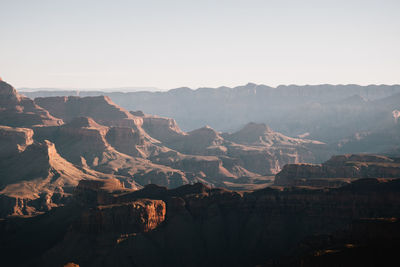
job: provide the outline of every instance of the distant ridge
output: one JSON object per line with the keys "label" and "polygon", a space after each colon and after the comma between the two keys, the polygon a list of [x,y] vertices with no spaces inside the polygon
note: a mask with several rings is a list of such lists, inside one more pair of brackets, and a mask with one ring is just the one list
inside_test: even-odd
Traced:
{"label": "distant ridge", "polygon": [[123,87],[101,88],[69,88],[47,87],[23,87],[17,88],[19,92],[23,93],[26,92],[58,91],[63,92],[106,92],[127,92],[125,93],[134,92],[164,92],[185,91],[183,90],[192,91],[200,91],[209,89],[222,90],[229,90],[254,87],[278,89],[291,88],[304,88],[327,87],[346,87],[350,86],[355,87],[361,87],[370,88],[386,86],[391,87],[400,87],[400,84],[370,84],[366,85],[352,84],[306,84],[302,85],[292,84],[282,84],[275,86],[271,86],[263,84],[258,84],[249,82],[245,85],[240,85],[233,87],[224,86],[214,87],[199,87],[195,88],[187,87],[186,86],[168,89],[162,89],[155,87],[148,86],[140,87]]}
{"label": "distant ridge", "polygon": [[205,87],[194,89],[183,87],[160,92],[145,92],[65,91],[51,91],[23,92],[30,98],[58,96],[107,96],[116,104],[129,111],[140,110],[147,114],[155,114],[161,117],[174,118],[183,131],[191,131],[207,125],[218,131],[225,132],[234,132],[250,122],[264,123],[276,131],[290,137],[302,136],[327,143],[337,143],[342,139],[347,138],[355,133],[377,127],[394,109],[400,109],[397,99],[400,94],[400,85],[369,85],[363,86],[354,84],[340,85],[321,84],[317,85],[280,85],[276,87],[252,83],[231,88],[223,86],[216,88],[209,88]]}

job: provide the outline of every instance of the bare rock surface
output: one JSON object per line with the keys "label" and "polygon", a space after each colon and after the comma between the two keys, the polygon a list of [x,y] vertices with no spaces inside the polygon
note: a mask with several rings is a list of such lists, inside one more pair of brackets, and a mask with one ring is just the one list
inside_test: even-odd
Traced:
{"label": "bare rock surface", "polygon": [[[372,178],[400,178],[400,162],[394,159],[380,155],[358,154],[348,154],[342,155],[334,156],[323,164],[288,164],[276,175],[275,182],[276,185],[299,185],[303,184],[312,186],[325,180],[329,184],[329,180],[334,181],[336,180],[338,184],[344,183],[348,183],[349,179]],[[344,180],[339,180],[341,178]]]}
{"label": "bare rock surface", "polygon": [[61,125],[63,121],[50,115],[48,111],[40,107],[34,103],[34,101],[22,95],[18,94],[16,90],[12,86],[5,82],[0,80],[0,125],[10,126],[15,127],[27,127],[35,125]]}

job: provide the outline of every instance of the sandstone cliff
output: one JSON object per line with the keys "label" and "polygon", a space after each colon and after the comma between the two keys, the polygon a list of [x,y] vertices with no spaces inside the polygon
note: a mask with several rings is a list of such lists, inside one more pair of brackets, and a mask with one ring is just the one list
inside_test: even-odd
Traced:
{"label": "sandstone cliff", "polygon": [[35,104],[32,100],[28,98],[17,93],[17,92],[12,86],[5,82],[0,80],[0,125],[3,125],[17,127],[27,127],[35,125],[60,125],[63,123],[61,119],[58,119],[50,115],[49,112]]}
{"label": "sandstone cliff", "polygon": [[60,156],[57,151],[54,144],[48,141],[39,142],[33,142],[32,138],[33,132],[31,129],[3,127],[0,130],[0,134],[2,142],[6,142],[8,149],[7,153],[1,153],[0,158],[0,195],[1,201],[0,218],[11,214],[28,215],[42,211],[46,211],[57,205],[64,204],[71,195],[72,190],[78,183],[82,179],[93,179],[107,177],[107,175],[88,170],[81,169],[75,166]]}

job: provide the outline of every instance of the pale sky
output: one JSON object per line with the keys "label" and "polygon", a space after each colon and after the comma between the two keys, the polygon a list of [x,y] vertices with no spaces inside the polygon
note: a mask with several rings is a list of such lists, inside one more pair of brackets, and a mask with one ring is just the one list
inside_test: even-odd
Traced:
{"label": "pale sky", "polygon": [[194,88],[201,87],[235,86],[252,82],[275,86],[279,84],[318,84],[322,83],[343,84],[353,83],[364,84],[400,84],[400,0],[291,0],[211,0],[159,0],[111,0],[107,1],[63,0],[0,0],[0,77],[17,87],[98,88],[137,86],[152,86],[164,89],[186,86]]}

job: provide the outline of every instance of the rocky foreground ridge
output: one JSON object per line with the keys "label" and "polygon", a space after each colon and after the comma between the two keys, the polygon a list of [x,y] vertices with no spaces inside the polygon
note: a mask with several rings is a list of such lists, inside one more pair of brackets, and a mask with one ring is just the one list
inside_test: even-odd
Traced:
{"label": "rocky foreground ridge", "polygon": [[[212,188],[203,184],[186,185],[173,189],[149,184],[139,191],[126,190],[117,181],[81,181],[74,191],[73,201],[68,205],[54,209],[46,214],[21,221],[16,218],[3,221],[0,225],[2,237],[2,261],[17,264],[30,264],[44,266],[62,266],[70,261],[83,266],[252,266],[258,265],[275,266],[300,266],[301,262],[317,263],[326,262],[325,257],[333,246],[337,254],[347,260],[346,253],[361,253],[362,257],[377,258],[384,257],[388,247],[399,246],[392,237],[399,236],[400,226],[396,218],[400,218],[400,180],[370,178],[358,180],[340,188],[322,189],[286,188],[268,188],[248,193],[241,193],[224,189]],[[24,258],[14,257],[16,249],[35,244]],[[374,256],[364,252],[374,247],[376,240],[386,244],[379,248],[379,255]],[[51,223],[53,228],[47,232],[38,232],[40,228]],[[32,234],[23,239],[25,231]],[[342,266],[350,266],[344,261]]]}

